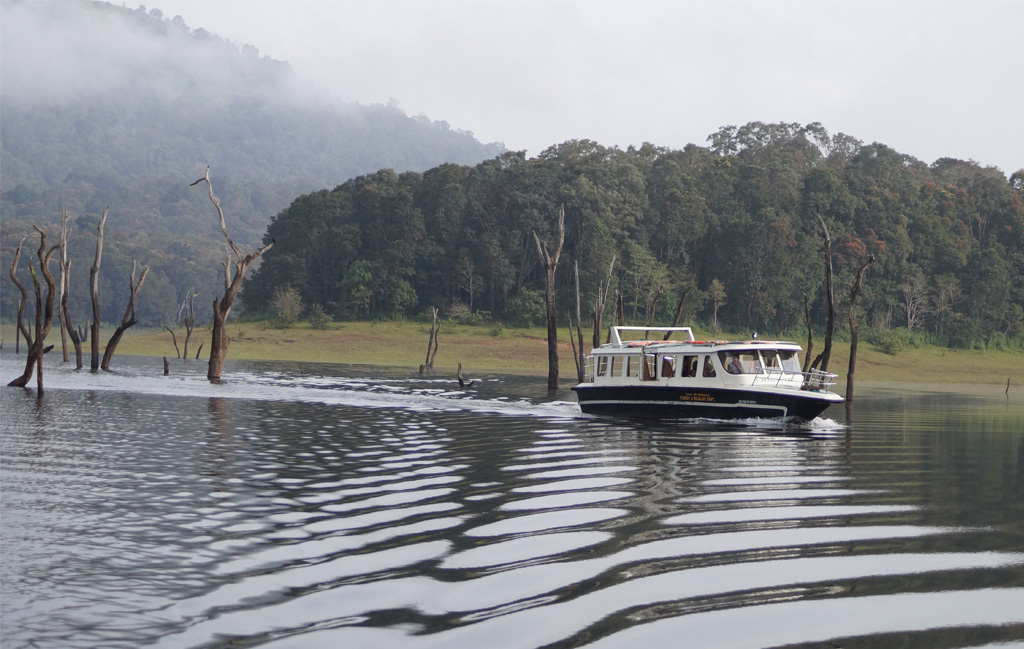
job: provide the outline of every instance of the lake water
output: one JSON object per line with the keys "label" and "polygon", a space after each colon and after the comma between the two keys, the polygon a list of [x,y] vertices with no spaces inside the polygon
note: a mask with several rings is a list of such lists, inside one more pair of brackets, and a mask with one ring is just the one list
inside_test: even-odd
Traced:
{"label": "lake water", "polygon": [[[366,648],[705,647],[1024,647],[1024,391],[1019,387],[950,388],[862,386],[850,421],[842,406],[805,425],[758,422],[639,423],[581,416],[568,389],[549,400],[542,377],[485,375],[461,391],[450,374],[424,378],[411,371],[371,367],[228,362],[225,384],[209,385],[202,362],[171,361],[171,376],[163,377],[161,360],[118,357],[115,373],[73,372],[48,361],[45,396],[10,388],[0,390],[0,553],[3,648],[183,647]],[[5,349],[0,370],[5,385],[23,362]]]}

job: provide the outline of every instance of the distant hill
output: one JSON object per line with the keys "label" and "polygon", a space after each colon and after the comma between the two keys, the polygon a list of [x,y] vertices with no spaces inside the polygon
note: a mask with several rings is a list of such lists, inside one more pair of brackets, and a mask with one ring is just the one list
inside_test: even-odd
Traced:
{"label": "distant hill", "polygon": [[[211,164],[220,178],[308,188],[332,187],[358,175],[383,168],[422,171],[445,162],[473,164],[504,152],[500,143],[482,144],[469,133],[451,129],[447,124],[409,116],[393,106],[349,104],[326,96],[301,82],[287,63],[261,56],[254,46],[233,44],[200,28],[192,29],[179,17],[168,19],[157,9],[129,9],[97,2],[17,2],[5,0],[2,6],[2,69],[0,84],[1,189],[8,191],[20,186],[36,191],[59,189],[85,181],[102,191],[161,177],[192,177]],[[275,208],[284,208],[291,196]]]}
{"label": "distant hill", "polygon": [[142,322],[173,322],[182,297],[193,286],[203,295],[200,316],[209,311],[207,300],[223,280],[224,239],[204,188],[188,186],[209,166],[234,241],[249,247],[259,242],[272,218],[301,194],[339,185],[351,178],[384,169],[421,172],[445,163],[472,165],[504,153],[501,143],[482,144],[470,134],[422,117],[410,117],[394,106],[350,104],[328,96],[299,79],[288,63],[261,56],[254,46],[235,44],[156,9],[131,9],[100,2],[49,2],[0,0],[0,263],[0,317],[13,318],[18,292],[11,284],[6,270],[18,241],[27,236],[30,250],[37,246],[32,224],[56,224],[62,207],[78,217],[70,247],[77,271],[72,273],[72,313],[84,316],[88,305],[87,276],[95,246],[97,215],[110,206],[101,285],[104,321],[120,320],[124,306],[121,288],[133,258],[152,268],[141,298]]}

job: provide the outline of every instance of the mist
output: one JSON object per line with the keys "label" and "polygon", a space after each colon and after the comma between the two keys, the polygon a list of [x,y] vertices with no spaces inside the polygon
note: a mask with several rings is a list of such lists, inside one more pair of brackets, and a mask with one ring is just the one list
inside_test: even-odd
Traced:
{"label": "mist", "polygon": [[308,85],[300,82],[288,63],[262,56],[254,46],[229,42],[200,28],[190,28],[180,16],[169,19],[156,9],[126,13],[118,7],[96,3],[60,2],[2,2],[0,92],[4,104],[39,105],[60,104],[72,101],[106,101],[123,104],[142,94],[154,101],[170,102],[202,98],[204,102],[243,97],[259,101],[318,103],[324,99]]}

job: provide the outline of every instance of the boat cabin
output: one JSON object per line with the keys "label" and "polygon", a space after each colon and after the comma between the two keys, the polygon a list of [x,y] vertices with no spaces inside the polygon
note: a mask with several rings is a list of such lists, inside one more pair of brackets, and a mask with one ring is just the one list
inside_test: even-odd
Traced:
{"label": "boat cabin", "polygon": [[[794,342],[753,340],[738,342],[718,341],[696,341],[690,327],[613,327],[610,342],[593,350],[587,361],[584,382],[602,385],[654,385],[696,387],[770,386],[797,389],[822,389],[831,384],[815,378],[818,373],[808,375],[802,372],[799,358],[800,346]],[[645,338],[653,332],[685,335],[685,340],[653,340]],[[644,332],[644,340],[623,340],[622,334],[628,332]]]}
{"label": "boat cabin", "polygon": [[[801,372],[798,343],[751,339],[746,341],[696,340],[690,327],[636,327],[618,326],[611,328],[609,342],[593,350],[586,358],[584,380],[574,388],[583,413],[652,418],[677,418],[706,417],[734,419],[748,417],[794,417],[811,420],[832,404],[842,402],[843,398],[826,390],[836,380],[836,375],[814,370]],[[640,333],[645,337],[637,340],[623,338],[623,334]],[[682,339],[672,341],[672,336],[682,334]]]}

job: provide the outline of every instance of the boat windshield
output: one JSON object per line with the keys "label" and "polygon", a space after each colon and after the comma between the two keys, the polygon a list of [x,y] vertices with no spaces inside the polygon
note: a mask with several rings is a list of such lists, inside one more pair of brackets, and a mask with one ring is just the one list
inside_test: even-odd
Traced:
{"label": "boat windshield", "polygon": [[800,373],[799,359],[797,353],[791,350],[761,349],[761,350],[721,351],[717,353],[723,366],[729,374],[756,374],[766,371],[780,371],[788,373]]}
{"label": "boat windshield", "polygon": [[801,373],[801,368],[799,358],[796,351],[788,350],[779,350],[778,354],[783,370],[788,373]]}

